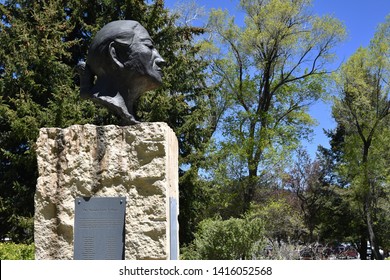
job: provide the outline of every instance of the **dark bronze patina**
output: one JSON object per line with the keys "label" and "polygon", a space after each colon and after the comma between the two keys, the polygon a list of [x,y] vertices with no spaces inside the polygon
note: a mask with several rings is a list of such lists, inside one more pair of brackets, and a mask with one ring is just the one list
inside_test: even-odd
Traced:
{"label": "dark bronze patina", "polygon": [[106,107],[112,112],[121,118],[123,125],[128,125],[140,123],[135,118],[134,105],[135,101],[146,91],[155,89],[162,84],[162,66],[166,63],[155,48],[152,40],[147,30],[136,21],[126,20],[120,20],[111,22],[104,26],[96,35],[93,40],[89,49],[86,62],[80,62],[77,67],[80,77],[80,93],[83,98],[89,98],[98,103]]}

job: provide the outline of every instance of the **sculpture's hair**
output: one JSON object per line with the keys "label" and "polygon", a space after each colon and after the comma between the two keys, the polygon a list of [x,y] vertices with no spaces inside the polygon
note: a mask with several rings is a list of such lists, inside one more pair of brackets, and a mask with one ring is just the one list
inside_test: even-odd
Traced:
{"label": "sculpture's hair", "polygon": [[129,20],[120,20],[118,21],[114,21],[107,24],[99,31],[97,33],[92,42],[88,52],[86,63],[80,62],[77,68],[80,76],[80,83],[81,95],[86,95],[88,90],[92,88],[95,75],[96,76],[104,76],[108,69],[107,68],[111,63],[109,52],[109,46],[113,41],[121,45],[129,46],[132,44],[136,28],[143,28],[137,21]]}
{"label": "sculpture's hair", "polygon": [[120,20],[111,22],[104,26],[96,35],[93,40],[89,49],[87,60],[87,64],[94,73],[98,75],[104,75],[106,71],[107,63],[107,59],[109,59],[109,51],[108,49],[111,42],[115,42],[120,44],[130,46],[133,40],[135,33],[136,28],[142,27],[137,21],[127,20]]}

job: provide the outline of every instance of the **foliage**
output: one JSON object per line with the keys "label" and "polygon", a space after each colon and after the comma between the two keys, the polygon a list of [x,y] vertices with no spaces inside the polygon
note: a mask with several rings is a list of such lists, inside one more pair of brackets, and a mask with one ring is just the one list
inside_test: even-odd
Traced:
{"label": "foliage", "polygon": [[301,212],[304,222],[309,231],[309,238],[308,242],[311,243],[315,241],[313,234],[319,223],[320,215],[323,205],[323,201],[325,190],[322,180],[324,175],[320,161],[316,160],[312,161],[307,152],[303,150],[298,150],[297,155],[297,159],[288,175],[285,179],[285,186],[291,190],[296,196],[298,198]]}
{"label": "foliage", "polygon": [[[235,24],[234,18],[228,16],[227,12],[220,10],[211,11],[208,27],[212,35],[204,44],[207,56],[213,62],[210,70],[214,77],[214,82],[221,85],[223,95],[219,98],[226,100],[221,126],[222,138],[215,156],[219,159],[225,158],[226,167],[221,173],[222,177],[241,182],[242,212],[247,211],[251,202],[255,201],[261,187],[269,183],[270,170],[280,170],[284,168],[281,163],[286,162],[293,150],[297,148],[301,139],[308,137],[311,131],[309,127],[315,123],[307,112],[308,105],[323,97],[326,78],[326,63],[333,59],[332,49],[344,38],[344,29],[340,22],[330,17],[319,17],[311,15],[308,10],[310,2],[306,0],[294,1],[243,1],[241,6],[246,15],[245,26],[241,28]],[[276,177],[281,176],[275,172]],[[217,182],[223,178],[218,177]]]}
{"label": "foliage", "polygon": [[270,243],[263,254],[262,258],[268,260],[300,260],[301,258],[300,253],[301,255],[302,250],[304,250],[308,247],[298,242],[298,243],[293,240],[289,240],[291,241],[283,241],[279,243],[273,243],[275,244]]}
{"label": "foliage", "polygon": [[340,72],[335,78],[338,88],[339,96],[334,100],[333,115],[337,122],[344,129],[344,144],[342,150],[342,163],[339,167],[340,172],[348,182],[352,197],[352,202],[360,218],[361,223],[365,225],[365,231],[362,231],[362,244],[367,236],[373,249],[373,253],[376,259],[380,258],[378,242],[378,233],[385,220],[378,220],[383,216],[384,206],[388,204],[389,174],[389,142],[390,132],[389,128],[390,120],[390,103],[389,99],[390,63],[389,59],[390,47],[389,41],[390,17],[388,17],[386,22],[380,26],[368,48],[359,48],[342,67]]}
{"label": "foliage", "polygon": [[279,195],[279,197],[271,198],[264,205],[252,204],[249,214],[252,217],[256,217],[264,222],[264,236],[272,247],[273,248],[279,248],[283,244],[287,244],[292,240],[298,241],[304,234],[306,230],[298,208],[294,204],[292,195],[285,191],[284,195]]}
{"label": "foliage", "polygon": [[[180,238],[183,259],[222,259],[295,258],[300,242],[319,241],[323,242],[346,241],[358,244],[361,257],[365,258],[367,239],[376,248],[389,248],[390,210],[389,206],[390,160],[390,103],[389,99],[390,47],[390,17],[379,27],[369,47],[358,49],[333,77],[338,95],[334,100],[333,115],[337,123],[336,129],[328,132],[331,148],[321,148],[318,157],[313,160],[299,148],[301,139],[310,139],[312,125],[316,123],[308,113],[308,105],[328,96],[325,90],[330,81],[328,64],[334,60],[333,48],[345,38],[344,26],[333,17],[312,15],[310,0],[240,0],[240,7],[246,15],[244,26],[240,26],[223,10],[212,10],[206,28],[191,27],[191,19],[196,19],[199,11],[192,3],[175,14],[167,10],[162,0],[145,1],[135,0],[97,1],[55,0],[51,1],[9,0],[0,3],[0,173],[0,237],[9,237],[15,242],[31,243],[33,238],[33,198],[37,176],[35,142],[41,126],[65,127],[74,124],[92,123],[98,125],[117,123],[117,119],[102,108],[79,98],[78,79],[74,72],[75,64],[84,59],[93,36],[105,24],[116,19],[133,19],[145,26],[166,63],[163,87],[142,96],[137,105],[138,118],[144,121],[165,121],[173,128],[179,140],[180,164]],[[12,247],[4,258],[32,258],[32,249],[18,257],[12,254],[16,245],[0,244]],[[263,249],[272,245],[274,255],[265,257]],[[297,150],[295,163],[291,157]],[[207,30],[207,36],[200,37]]]}
{"label": "foliage", "polygon": [[199,227],[195,235],[195,239],[190,245],[183,249],[183,252],[181,256],[183,259],[216,260],[223,260],[254,259],[260,255],[264,247],[263,232],[263,223],[260,219],[251,217],[245,217],[243,218],[231,218],[227,220],[223,220],[220,218],[210,219],[206,219],[199,223]]}
{"label": "foliage", "polygon": [[0,242],[0,260],[34,260],[35,258],[35,251],[34,244],[28,244],[30,245],[23,244],[19,244],[4,242]]}
{"label": "foliage", "polygon": [[2,47],[0,51],[0,67],[1,71],[0,86],[0,108],[1,114],[0,127],[1,131],[0,142],[1,231],[0,235],[10,237],[14,242],[21,241],[27,242],[32,239],[32,222],[21,222],[33,216],[33,196],[36,182],[37,170],[34,144],[38,134],[38,129],[43,126],[65,126],[75,122],[84,123],[92,118],[90,105],[77,102],[77,95],[73,81],[72,68],[61,61],[70,58],[68,49],[77,42],[73,40],[64,42],[63,38],[71,32],[71,23],[63,20],[65,16],[63,9],[58,9],[59,1],[42,2],[22,1],[18,3],[14,1],[6,1],[1,7],[1,28],[0,39]]}
{"label": "foliage", "polygon": [[[28,242],[32,237],[32,223],[21,223],[20,220],[31,218],[33,214],[33,198],[37,176],[36,158],[34,148],[40,127],[49,126],[64,127],[74,124],[91,123],[101,125],[117,123],[117,119],[109,114],[105,109],[97,106],[89,101],[79,99],[78,78],[74,70],[76,64],[81,60],[85,59],[88,48],[95,33],[105,24],[111,21],[121,19],[130,19],[139,21],[149,32],[161,54],[167,62],[163,87],[157,91],[149,92],[142,97],[138,105],[138,117],[145,121],[163,121],[168,123],[175,131],[178,136],[180,149],[180,162],[191,167],[202,155],[203,146],[211,136],[213,127],[205,122],[211,109],[206,101],[210,92],[203,82],[203,71],[207,62],[196,58],[198,50],[193,41],[194,37],[202,33],[204,29],[188,26],[176,26],[178,15],[169,13],[161,0],[149,1],[129,0],[107,1],[79,1],[69,0],[39,1],[25,0],[15,1],[11,0],[0,3],[0,41],[2,46],[0,53],[0,184],[1,236],[13,237],[13,241]],[[187,180],[181,180],[180,189],[186,188]],[[191,220],[193,214],[189,209],[187,215],[184,219]],[[191,199],[182,194],[182,201]],[[184,233],[188,224],[182,223]]]}

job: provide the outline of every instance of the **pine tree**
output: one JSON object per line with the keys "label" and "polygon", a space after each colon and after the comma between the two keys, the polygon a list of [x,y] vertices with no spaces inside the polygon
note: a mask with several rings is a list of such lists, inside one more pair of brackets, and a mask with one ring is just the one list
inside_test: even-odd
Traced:
{"label": "pine tree", "polygon": [[71,28],[70,22],[66,21],[64,12],[60,7],[60,1],[9,1],[1,5],[1,27],[0,40],[2,47],[0,54],[1,68],[0,93],[1,127],[0,145],[1,203],[1,238],[6,235],[16,241],[31,241],[32,237],[33,198],[37,175],[37,170],[34,149],[34,144],[37,137],[39,128],[43,126],[58,126],[62,127],[77,122],[86,122],[90,119],[88,115],[83,113],[90,110],[88,105],[77,103],[78,97],[73,81],[72,68],[62,61],[69,57],[68,48],[76,43],[76,41],[64,41],[64,37],[70,32]]}
{"label": "pine tree", "polygon": [[[198,48],[192,43],[195,36],[202,33],[204,29],[187,26],[180,27],[175,24],[177,16],[164,8],[164,1],[123,0],[111,1],[46,0],[38,1],[28,0],[16,1],[10,0],[0,4],[0,42],[2,47],[0,53],[0,208],[1,237],[10,237],[15,241],[31,242],[32,238],[33,197],[38,174],[34,147],[40,127],[64,127],[74,124],[92,123],[97,125],[116,124],[118,120],[104,109],[88,101],[81,100],[79,96],[78,79],[75,68],[78,62],[85,59],[91,41],[97,31],[108,22],[121,19],[130,19],[139,21],[149,32],[157,48],[167,63],[165,71],[164,84],[161,89],[145,94],[138,103],[138,117],[143,121],[165,121],[175,130],[179,140],[181,162],[192,168],[196,168],[197,162],[202,156],[202,148],[211,136],[210,127],[204,123],[210,109],[207,102],[209,91],[203,82],[203,70],[207,63],[197,58]],[[191,220],[194,213],[188,210],[184,216],[184,221]],[[188,201],[191,208],[191,198],[186,193],[180,197]],[[181,189],[185,188],[184,181],[180,185]],[[184,228],[189,224],[183,223]],[[181,174],[187,173],[183,169]]]}

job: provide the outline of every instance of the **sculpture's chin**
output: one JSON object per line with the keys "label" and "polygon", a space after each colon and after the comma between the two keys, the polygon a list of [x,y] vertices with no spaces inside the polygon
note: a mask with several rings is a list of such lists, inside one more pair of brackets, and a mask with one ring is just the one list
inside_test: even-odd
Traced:
{"label": "sculpture's chin", "polygon": [[163,81],[162,79],[163,75],[162,71],[154,71],[154,73],[151,73],[150,77],[149,77],[151,81],[149,81],[155,85],[155,87],[158,87],[162,85]]}
{"label": "sculpture's chin", "polygon": [[162,80],[160,76],[160,78],[148,76],[144,81],[143,84],[144,86],[139,87],[144,89],[142,91],[143,92],[144,92],[157,89],[158,88],[162,85]]}

